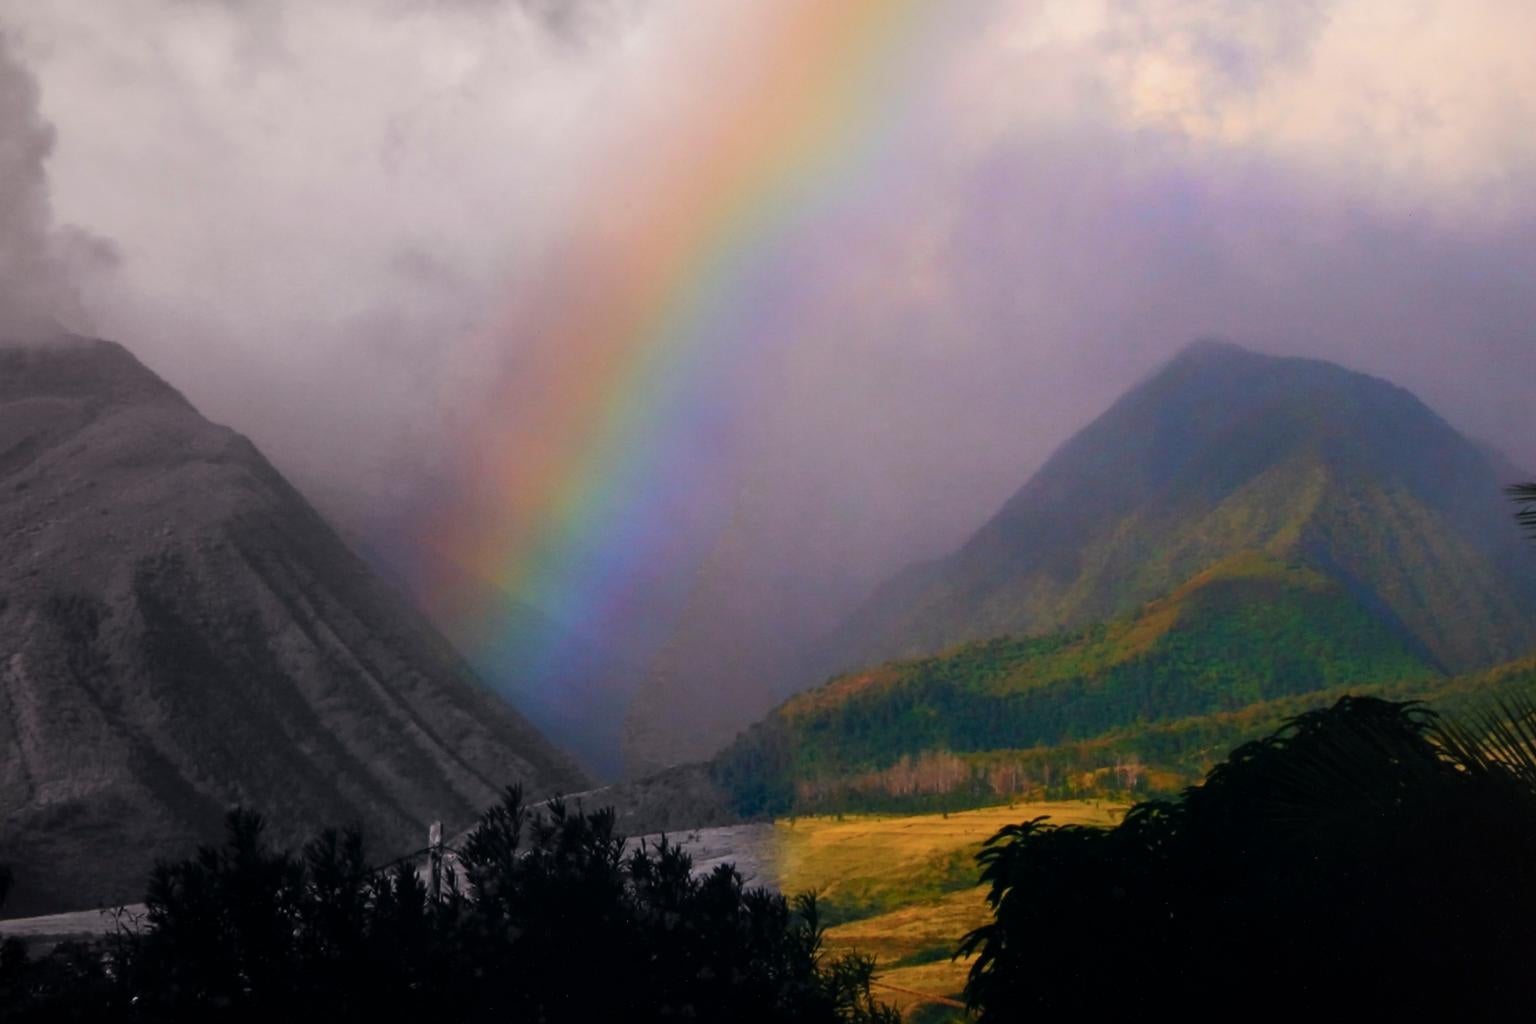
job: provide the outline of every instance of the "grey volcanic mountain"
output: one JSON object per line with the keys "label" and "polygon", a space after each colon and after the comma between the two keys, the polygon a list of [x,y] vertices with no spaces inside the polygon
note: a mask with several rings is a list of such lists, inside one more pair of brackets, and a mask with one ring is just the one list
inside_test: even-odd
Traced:
{"label": "grey volcanic mountain", "polygon": [[224,810],[235,801],[268,813],[276,841],[296,841],[320,824],[361,824],[376,856],[384,859],[421,846],[431,819],[462,825],[507,783],[522,781],[533,794],[584,789],[583,775],[501,699],[481,686],[457,654],[395,591],[380,581],[244,437],[207,421],[175,391],[114,343],[72,339],[44,345],[0,347],[0,775],[0,859],[16,869],[13,912],[136,898],[154,857],[187,852],[189,844],[217,836]]}
{"label": "grey volcanic mountain", "polygon": [[877,592],[818,655],[819,673],[944,650],[955,644],[1008,634],[1031,635],[1071,629],[1129,614],[1231,555],[1252,552],[1314,569],[1341,584],[1428,663],[1448,673],[1482,668],[1536,651],[1536,559],[1520,537],[1502,490],[1521,475],[1501,458],[1462,436],[1409,392],[1381,380],[1320,361],[1265,356],[1222,342],[1198,342],[1071,440],[968,542],[947,558],[911,568]]}

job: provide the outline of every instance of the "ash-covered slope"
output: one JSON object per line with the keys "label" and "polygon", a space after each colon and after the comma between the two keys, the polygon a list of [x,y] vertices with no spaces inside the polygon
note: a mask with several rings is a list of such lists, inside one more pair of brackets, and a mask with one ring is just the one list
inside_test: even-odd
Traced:
{"label": "ash-covered slope", "polygon": [[50,344],[0,347],[0,750],[0,859],[16,868],[13,913],[137,897],[152,859],[217,835],[225,807],[238,801],[269,814],[277,841],[298,840],[319,824],[360,823],[380,857],[420,846],[430,820],[464,823],[508,782],[521,781],[534,793],[584,788],[580,772],[498,697],[481,687],[456,653],[401,597],[378,579],[244,437],[204,420],[179,394],[113,343],[72,339]]}
{"label": "ash-covered slope", "polygon": [[1402,388],[1322,361],[1264,356],[1223,342],[1196,343],[1064,446],[967,544],[946,559],[913,568],[883,588],[819,651],[817,668],[830,672],[1007,634],[1036,635],[1108,621],[1170,592],[1184,581],[1234,554],[1256,551],[1316,569],[1345,588],[1438,668],[1452,672],[1477,670],[1536,650],[1536,560],[1515,529],[1501,489],[1519,474],[1458,432]]}

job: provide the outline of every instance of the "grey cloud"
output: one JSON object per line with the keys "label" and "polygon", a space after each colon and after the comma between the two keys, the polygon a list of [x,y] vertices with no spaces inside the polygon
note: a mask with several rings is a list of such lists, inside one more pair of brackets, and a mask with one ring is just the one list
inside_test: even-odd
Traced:
{"label": "grey cloud", "polygon": [[601,0],[516,0],[519,4],[552,32],[563,38],[574,41],[579,40],[590,30],[599,8],[606,6]]}

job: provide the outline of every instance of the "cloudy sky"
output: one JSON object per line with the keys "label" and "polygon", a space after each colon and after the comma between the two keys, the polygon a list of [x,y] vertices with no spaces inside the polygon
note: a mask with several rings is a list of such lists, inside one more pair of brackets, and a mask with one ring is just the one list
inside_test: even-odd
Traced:
{"label": "cloudy sky", "polygon": [[[777,312],[752,358],[694,383],[732,395],[730,488],[755,488],[757,505],[732,519],[792,589],[851,594],[909,559],[937,554],[982,521],[1065,438],[1192,337],[1219,334],[1266,350],[1328,357],[1407,385],[1464,429],[1536,464],[1536,60],[1536,6],[1522,0],[1023,0],[922,4],[890,3],[904,27],[873,92],[842,125],[849,144],[736,287],[740,302]],[[686,166],[688,125],[737,94],[775,4],[694,0],[113,0],[0,0],[0,304],[12,323],[45,314],[127,344],[215,417],[245,430],[361,533],[391,529],[399,508],[438,488],[458,490],[466,432],[493,414],[507,431],[539,429],[496,404],[538,392],[537,363],[519,363],[553,283],[571,279],[570,237],[632,218]]]}

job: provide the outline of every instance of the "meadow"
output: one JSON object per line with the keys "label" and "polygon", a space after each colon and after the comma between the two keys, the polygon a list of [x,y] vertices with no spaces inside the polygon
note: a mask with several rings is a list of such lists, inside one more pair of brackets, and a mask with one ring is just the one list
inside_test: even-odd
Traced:
{"label": "meadow", "polygon": [[977,886],[976,852],[1003,826],[1046,815],[1055,823],[1111,826],[1118,821],[1126,806],[1105,801],[1058,801],[1002,805],[960,812],[914,815],[841,815],[781,819],[774,826],[778,882],[782,892],[817,891],[828,925],[827,946],[830,953],[859,951],[877,958],[876,996],[900,1008],[908,1021],[933,1022],[955,1019],[969,964],[951,958],[960,937],[989,919],[983,889]]}

